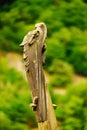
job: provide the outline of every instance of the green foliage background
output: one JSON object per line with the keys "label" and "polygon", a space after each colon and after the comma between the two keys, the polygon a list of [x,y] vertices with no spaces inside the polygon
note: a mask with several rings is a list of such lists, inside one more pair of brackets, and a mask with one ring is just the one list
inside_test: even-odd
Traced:
{"label": "green foliage background", "polygon": [[[1,53],[5,53],[5,56],[9,52],[14,52],[18,53],[22,55],[22,51],[19,46],[25,34],[29,31],[34,29],[34,24],[40,22],[45,22],[47,26],[48,30],[48,37],[46,41],[47,44],[46,61],[45,69],[49,75],[49,79],[50,81],[49,85],[52,90],[50,91],[52,98],[53,102],[57,104],[63,104],[64,107],[60,107],[55,111],[57,118],[60,123],[61,130],[87,130],[87,93],[87,83],[79,84],[75,86],[73,84],[73,75],[78,74],[87,77],[87,0],[43,0],[45,1],[37,0],[10,0],[6,1],[0,0],[0,49]],[[36,127],[36,122],[34,114],[28,105],[31,101],[30,95],[27,83],[25,79],[21,73],[16,70],[9,68],[7,64],[6,58],[0,58],[0,130],[26,130],[32,127]],[[55,87],[59,88],[63,88],[67,91],[65,95],[58,94],[54,96],[53,90]]]}

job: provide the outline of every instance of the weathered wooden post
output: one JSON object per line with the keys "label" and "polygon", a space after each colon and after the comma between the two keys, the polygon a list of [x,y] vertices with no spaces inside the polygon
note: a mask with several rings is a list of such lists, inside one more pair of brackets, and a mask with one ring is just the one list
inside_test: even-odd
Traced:
{"label": "weathered wooden post", "polygon": [[49,96],[47,88],[45,84],[44,72],[43,71],[43,66],[45,62],[44,54],[46,49],[45,40],[45,39],[47,35],[47,29],[45,24],[43,23],[38,23],[40,24],[36,24],[35,27],[36,29],[32,31],[31,31],[24,37],[23,42],[19,45],[23,47],[23,56],[25,67],[25,69],[31,92],[33,103],[30,104],[30,105],[33,109],[35,111],[37,120],[38,122],[38,126],[39,130],[57,130],[57,122],[55,117],[54,112],[51,101],[50,96]]}

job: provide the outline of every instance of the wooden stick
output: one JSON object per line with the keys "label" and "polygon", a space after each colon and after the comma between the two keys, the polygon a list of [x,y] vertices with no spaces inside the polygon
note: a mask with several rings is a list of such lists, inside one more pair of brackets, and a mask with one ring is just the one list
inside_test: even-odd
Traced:
{"label": "wooden stick", "polygon": [[47,119],[49,123],[49,126],[50,130],[58,130],[58,126],[56,118],[54,111],[54,110],[51,99],[47,86],[46,84],[46,92],[47,106]]}
{"label": "wooden stick", "polygon": [[38,122],[38,126],[39,130],[51,130],[49,126],[49,125],[48,121],[43,122],[39,123]]}
{"label": "wooden stick", "polygon": [[33,103],[30,104],[30,105],[36,113],[36,117],[38,122],[38,126],[39,130],[57,130],[57,124],[54,112],[51,101],[48,91],[47,89],[47,93],[46,93],[45,80],[43,70],[43,66],[45,62],[44,51],[45,53],[46,48],[45,41],[47,34],[47,29],[45,24],[44,23],[40,23],[35,25],[36,29],[32,31],[31,31],[24,37],[23,42],[19,45],[23,47],[23,57],[25,65],[25,69],[28,82],[30,87]]}

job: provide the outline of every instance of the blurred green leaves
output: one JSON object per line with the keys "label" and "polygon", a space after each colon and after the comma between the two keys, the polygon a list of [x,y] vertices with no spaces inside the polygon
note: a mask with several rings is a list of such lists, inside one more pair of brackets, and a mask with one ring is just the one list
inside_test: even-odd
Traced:
{"label": "blurred green leaves", "polygon": [[[15,129],[22,130],[28,130],[28,125],[31,126],[35,126],[36,124],[35,116],[33,112],[29,106],[30,101],[31,103],[31,98],[28,85],[26,81],[21,73],[14,69],[12,69],[8,67],[6,58],[1,58],[0,65],[0,129],[3,130],[17,130]],[[33,123],[32,121],[33,119]]]}
{"label": "blurred green leaves", "polygon": [[[53,61],[53,60],[58,59],[65,60],[73,64],[76,73],[84,75],[87,75],[87,72],[84,70],[87,70],[87,63],[86,59],[84,55],[86,55],[87,37],[87,17],[86,19],[87,13],[87,6],[86,2],[81,0],[75,1],[70,0],[66,1],[66,0],[59,1],[53,0],[55,1],[50,1],[46,0],[42,3],[41,0],[31,1],[33,0],[27,1],[23,1],[18,0],[20,1],[15,0],[17,1],[11,1],[9,6],[9,2],[10,1],[6,2],[1,1],[1,7],[2,9],[0,13],[0,50],[6,51],[10,51],[21,52],[21,48],[20,50],[19,45],[20,44],[22,40],[24,35],[29,31],[34,29],[34,24],[38,22],[45,22],[47,26],[48,30],[47,48],[47,52],[46,63],[47,64],[46,68],[50,66]],[[84,62],[81,66],[80,62]],[[77,66],[80,64],[80,67]]]}
{"label": "blurred green leaves", "polygon": [[55,87],[56,86],[57,87],[61,87],[62,85],[62,87],[66,86],[70,83],[72,83],[73,73],[74,75],[73,69],[69,64],[60,60],[55,60],[49,68],[48,70],[51,76],[50,77],[50,84]]}
{"label": "blurred green leaves", "polygon": [[[25,34],[34,29],[34,24],[38,22],[45,22],[47,26],[48,32],[48,37],[46,41],[47,45],[46,60],[45,70],[50,74],[49,78],[51,87],[62,87],[66,87],[68,91],[66,95],[61,95],[53,94],[53,88],[51,88],[51,95],[53,103],[63,104],[57,107],[56,114],[57,118],[61,123],[61,128],[64,130],[87,130],[87,83],[75,85],[71,85],[72,83],[74,72],[83,76],[87,76],[87,0],[60,0],[62,1],[54,0],[43,0],[45,1],[37,0],[13,0],[5,1],[1,0],[0,3],[0,51],[7,52],[11,52],[13,51],[21,54],[21,50],[19,46]],[[3,58],[2,60],[0,56],[0,130],[27,130],[29,126],[36,126],[36,121],[34,115],[28,105],[31,101],[29,89],[27,84],[23,76],[17,71],[8,67],[7,59]],[[69,83],[70,85],[72,87],[69,87]]]}
{"label": "blurred green leaves", "polygon": [[56,95],[56,100],[57,98],[56,103],[55,100],[52,95],[52,99],[54,103],[55,101],[56,104],[60,104],[59,105],[55,112],[56,112],[57,119],[61,122],[61,126],[63,130],[76,130],[74,129],[81,130],[86,130],[87,126],[86,124],[87,120],[87,82],[83,82],[85,83],[78,84],[76,85],[68,86],[67,91],[65,95],[57,94]]}

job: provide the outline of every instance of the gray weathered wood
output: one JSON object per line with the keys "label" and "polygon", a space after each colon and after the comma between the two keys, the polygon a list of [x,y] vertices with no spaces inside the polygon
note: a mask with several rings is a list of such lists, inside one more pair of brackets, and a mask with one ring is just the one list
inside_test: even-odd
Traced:
{"label": "gray weathered wood", "polygon": [[31,105],[36,112],[36,114],[38,122],[43,122],[47,120],[47,111],[46,98],[45,85],[45,81],[43,71],[43,67],[42,67],[44,63],[44,53],[46,48],[45,45],[45,39],[47,35],[47,31],[46,26],[44,23],[40,23],[35,25],[36,29],[30,32],[24,37],[23,42],[19,45],[23,47],[23,55],[25,66],[26,73],[28,81],[30,86],[33,102]]}
{"label": "gray weathered wood", "polygon": [[43,70],[43,66],[45,62],[45,58],[44,54],[46,49],[45,41],[47,34],[47,29],[45,24],[44,23],[40,23],[35,25],[36,29],[32,31],[31,31],[24,37],[23,42],[19,45],[23,47],[23,57],[25,65],[25,69],[26,73],[30,88],[32,97],[33,103],[30,104],[30,105],[36,113],[37,120],[38,122],[38,126],[39,130],[58,130],[57,122],[56,119],[54,111],[51,100],[48,89],[45,83],[44,73]]}

